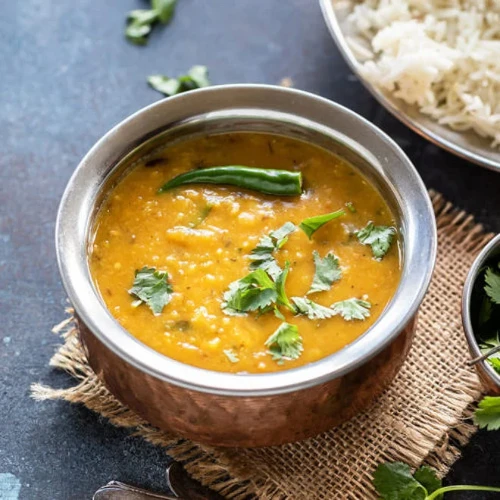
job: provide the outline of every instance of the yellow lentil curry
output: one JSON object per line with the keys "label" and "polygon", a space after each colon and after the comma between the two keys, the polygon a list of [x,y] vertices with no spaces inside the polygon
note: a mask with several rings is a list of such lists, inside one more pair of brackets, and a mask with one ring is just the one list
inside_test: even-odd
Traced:
{"label": "yellow lentil curry", "polygon": [[[315,361],[339,350],[357,338],[373,324],[393,295],[400,279],[400,259],[393,215],[377,190],[345,161],[320,148],[297,140],[269,134],[241,132],[192,138],[171,145],[142,162],[125,175],[104,202],[97,217],[89,264],[94,281],[111,314],[135,337],[158,352],[184,363],[212,370],[241,373],[262,373],[292,368]],[[159,188],[170,179],[185,172],[219,165],[234,165],[301,172],[304,181],[302,194],[295,196],[275,196],[234,186],[211,184],[189,184],[159,194]],[[313,217],[336,212],[331,221],[322,225]],[[141,284],[151,287],[141,296]]]}

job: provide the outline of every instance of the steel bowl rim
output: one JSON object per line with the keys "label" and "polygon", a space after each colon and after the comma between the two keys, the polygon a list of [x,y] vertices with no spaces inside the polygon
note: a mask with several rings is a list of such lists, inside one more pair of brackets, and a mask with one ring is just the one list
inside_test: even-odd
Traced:
{"label": "steel bowl rim", "polygon": [[[473,358],[481,356],[481,352],[475,336],[472,324],[470,308],[473,289],[476,280],[482,267],[495,251],[500,249],[500,234],[497,234],[481,251],[475,259],[467,275],[462,292],[462,322],[465,334]],[[479,363],[484,368],[484,372],[495,385],[500,389],[500,375],[485,360]]]}
{"label": "steel bowl rim", "polygon": [[488,169],[493,171],[500,172],[500,160],[496,161],[486,157],[477,154],[444,137],[433,131],[423,124],[417,122],[408,116],[383,95],[376,87],[360,75],[357,67],[358,63],[350,49],[343,34],[337,19],[333,5],[332,0],[319,0],[324,19],[332,37],[343,58],[353,73],[358,77],[362,84],[379,103],[406,126],[419,135],[430,142],[454,155]]}
{"label": "steel bowl rim", "polygon": [[[190,92],[156,102],[138,111],[115,126],[99,140],[84,157],[70,179],[60,203],[56,224],[56,250],[59,268],[64,286],[78,316],[99,340],[124,360],[144,372],[166,382],[196,391],[233,396],[265,396],[290,392],[323,383],[342,376],[365,363],[393,341],[416,314],[429,285],[435,262],[437,245],[436,226],[431,202],[424,185],[415,168],[405,154],[393,140],[378,128],[352,111],[336,103],[304,91],[268,85],[252,84],[236,84],[215,86]],[[419,212],[412,214],[408,208],[413,229],[425,227],[429,241],[413,242],[416,258],[421,258],[421,268],[413,271],[412,280],[402,280],[394,299],[375,324],[363,335],[341,350],[316,362],[297,368],[276,373],[241,375],[211,371],[184,364],[162,355],[143,344],[129,334],[109,313],[92,287],[89,275],[78,283],[79,275],[87,263],[71,261],[71,253],[79,245],[86,245],[86,241],[78,242],[68,234],[69,216],[80,208],[71,206],[71,199],[78,190],[84,188],[77,183],[80,171],[91,169],[93,157],[99,154],[108,142],[113,142],[121,132],[135,125],[152,113],[159,113],[174,103],[181,104],[186,103],[198,96],[209,103],[210,97],[222,93],[247,92],[265,95],[270,99],[273,95],[284,94],[293,102],[302,100],[326,107],[329,111],[342,114],[374,134],[385,148],[398,157],[405,172],[415,184],[420,205]],[[372,345],[366,346],[372,336],[377,340]],[[410,303],[404,302],[404,298],[411,298]],[[422,258],[416,250],[418,244]],[[73,277],[76,269],[78,278]],[[384,333],[384,328],[389,326],[388,331]],[[78,287],[84,285],[84,291]]]}

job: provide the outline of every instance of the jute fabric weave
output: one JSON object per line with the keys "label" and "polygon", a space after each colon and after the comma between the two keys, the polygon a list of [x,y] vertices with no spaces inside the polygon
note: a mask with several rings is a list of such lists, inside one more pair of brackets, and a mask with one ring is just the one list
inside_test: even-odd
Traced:
{"label": "jute fabric weave", "polygon": [[475,430],[469,419],[472,404],[481,396],[481,388],[474,370],[467,366],[468,352],[461,324],[460,313],[461,291],[466,274],[475,256],[491,237],[470,216],[454,208],[438,194],[431,193],[438,226],[438,260],[432,283],[421,309],[417,332],[409,355],[402,369],[390,387],[371,408],[343,425],[313,439],[279,447],[259,449],[224,449],[203,446],[155,429],[118,402],[106,389],[87,364],[71,317],[56,329],[65,341],[49,363],[68,372],[77,380],[77,385],[68,389],[56,389],[35,384],[32,393],[37,400],[60,399],[84,405],[117,426],[129,428],[132,432],[159,446],[165,447],[167,453],[182,463],[191,475],[229,498],[290,499],[353,499],[360,500],[376,498],[371,483],[372,472],[379,462],[401,460],[415,467],[425,462],[444,474],[459,455],[459,447],[466,443]]}

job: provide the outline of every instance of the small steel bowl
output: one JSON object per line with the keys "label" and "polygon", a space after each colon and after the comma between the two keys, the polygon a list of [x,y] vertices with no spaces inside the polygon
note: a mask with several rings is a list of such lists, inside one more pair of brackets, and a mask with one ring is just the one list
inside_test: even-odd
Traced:
{"label": "small steel bowl", "polygon": [[[134,114],[107,133],[86,155],[71,178],[61,201],[56,228],[56,246],[62,280],[79,319],[81,338],[91,366],[118,399],[156,426],[203,443],[226,446],[266,446],[299,440],[315,435],[340,423],[365,408],[386,388],[399,369],[407,353],[415,326],[416,314],[430,281],[436,254],[436,228],[432,208],[426,189],[412,164],[392,139],[366,120],[338,104],[302,91],[262,85],[226,85],[193,91],[160,101]],[[162,355],[140,342],[121,327],[108,311],[94,285],[89,271],[88,252],[95,216],[103,199],[133,162],[167,142],[190,136],[215,134],[235,131],[270,132],[314,143],[347,159],[380,190],[396,217],[401,240],[402,277],[395,295],[375,324],[359,338],[338,352],[302,367],[277,373],[240,375],[211,371],[184,364]]]}
{"label": "small steel bowl", "polygon": [[[475,283],[485,263],[491,259],[496,257],[500,257],[500,234],[498,234],[482,250],[475,260],[469,272],[464,285],[462,299],[462,321],[470,352],[473,359],[480,357],[482,353],[480,349],[474,333],[471,316],[471,302]],[[488,393],[500,395],[500,375],[485,361],[481,361],[475,364],[475,365],[481,380]]]}

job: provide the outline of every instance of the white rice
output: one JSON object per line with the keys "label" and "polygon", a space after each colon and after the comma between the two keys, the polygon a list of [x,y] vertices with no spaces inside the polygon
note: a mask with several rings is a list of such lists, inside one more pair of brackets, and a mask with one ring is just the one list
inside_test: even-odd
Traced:
{"label": "white rice", "polygon": [[372,83],[410,104],[416,105],[421,111],[441,123],[460,131],[472,129],[481,136],[491,138],[493,147],[500,145],[500,0],[365,0],[355,3],[349,20],[356,33],[369,43],[370,51],[354,38],[350,38],[350,45],[356,56],[361,60],[361,73]]}

